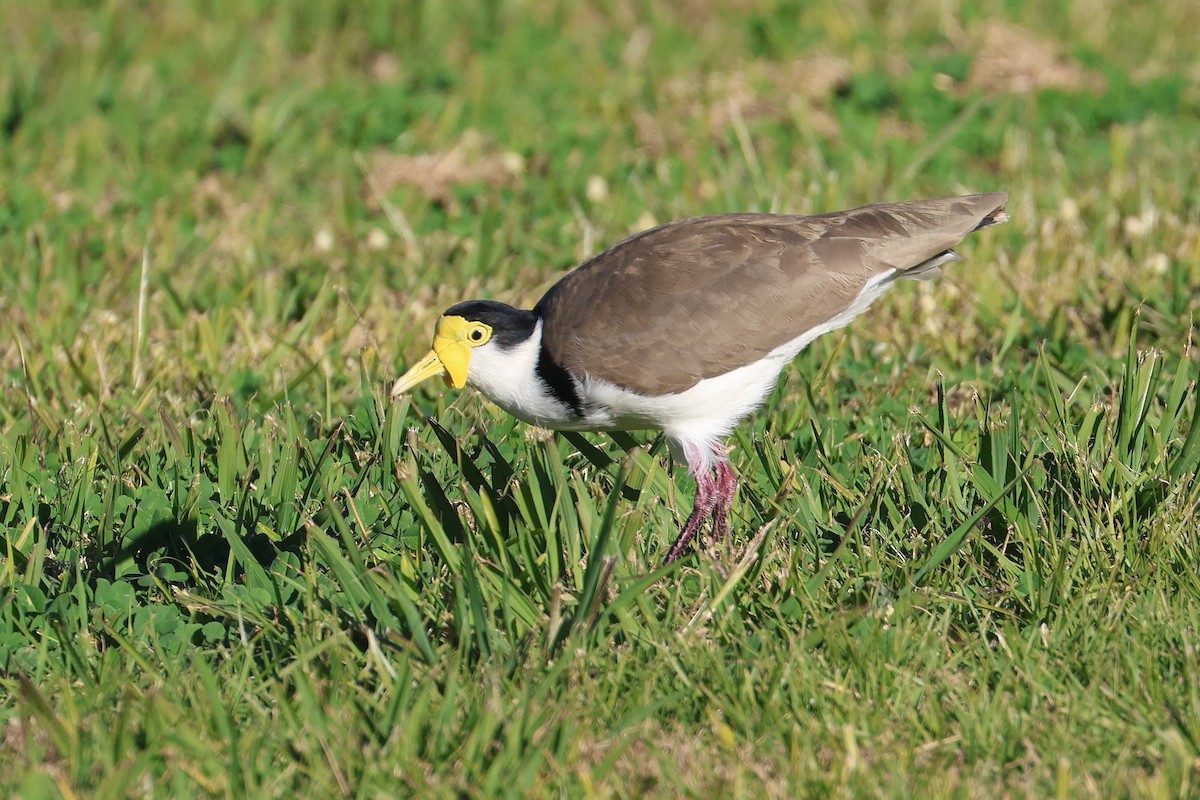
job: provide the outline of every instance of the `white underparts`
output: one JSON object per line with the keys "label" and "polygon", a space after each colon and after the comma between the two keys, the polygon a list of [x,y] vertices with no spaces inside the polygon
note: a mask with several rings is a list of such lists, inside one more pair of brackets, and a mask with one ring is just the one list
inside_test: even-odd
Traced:
{"label": "white underparts", "polygon": [[[576,383],[584,413],[582,419],[554,396],[538,377],[536,369],[541,347],[542,325],[540,321],[528,340],[505,350],[492,342],[473,350],[467,380],[503,409],[522,420],[542,427],[570,430],[618,430],[663,429],[674,459],[687,464],[692,474],[704,474],[725,458],[719,444],[744,417],[761,405],[778,380],[779,374],[799,352],[821,335],[842,328],[866,310],[899,277],[894,270],[872,277],[849,307],[826,322],[777,347],[760,360],[716,377],[704,379],[685,391],[661,396],[644,396],[606,381],[587,377]],[[943,262],[941,257],[927,262],[931,270]]]}
{"label": "white underparts", "polygon": [[468,369],[468,382],[507,412],[528,423],[542,427],[560,429],[585,429],[571,409],[558,401],[538,377],[537,366],[541,349],[542,323],[539,319],[530,338],[510,348],[504,348],[492,341],[473,350]]}
{"label": "white underparts", "polygon": [[948,263],[964,261],[964,259],[953,250],[949,249],[940,254],[905,271],[896,277],[905,279],[918,280],[931,280],[941,274],[941,265]]}

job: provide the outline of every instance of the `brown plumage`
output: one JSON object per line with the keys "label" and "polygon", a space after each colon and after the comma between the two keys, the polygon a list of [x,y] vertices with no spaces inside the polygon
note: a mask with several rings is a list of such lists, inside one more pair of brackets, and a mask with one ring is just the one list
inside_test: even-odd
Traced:
{"label": "brown plumage", "polygon": [[819,216],[737,214],[700,217],[670,223],[633,236],[607,250],[564,277],[542,299],[535,310],[544,320],[546,350],[573,375],[589,375],[648,396],[674,393],[758,359],[779,346],[847,309],[870,278],[894,268],[904,277],[923,277],[971,231],[1004,221],[1004,192],[933,200],[881,204]]}

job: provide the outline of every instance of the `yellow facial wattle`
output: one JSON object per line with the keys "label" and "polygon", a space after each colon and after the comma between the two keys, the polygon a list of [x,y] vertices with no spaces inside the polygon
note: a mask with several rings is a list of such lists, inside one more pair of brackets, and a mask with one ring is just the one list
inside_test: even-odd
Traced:
{"label": "yellow facial wattle", "polygon": [[392,398],[397,397],[427,379],[441,374],[447,385],[453,388],[462,388],[466,385],[472,349],[487,343],[492,335],[492,328],[484,323],[457,316],[443,316],[438,322],[431,351],[397,380],[392,389]]}

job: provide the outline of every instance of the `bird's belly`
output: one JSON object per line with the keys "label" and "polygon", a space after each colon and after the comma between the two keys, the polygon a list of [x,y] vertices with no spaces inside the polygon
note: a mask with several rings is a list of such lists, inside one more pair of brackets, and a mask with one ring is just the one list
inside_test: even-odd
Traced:
{"label": "bird's belly", "polygon": [[659,396],[649,396],[636,393],[602,380],[588,380],[583,383],[582,400],[587,413],[585,429],[613,430],[661,429],[670,433],[678,431],[718,437],[728,434],[739,421],[759,406],[774,386],[782,369],[788,362],[783,358],[769,357],[718,376],[704,379],[685,391]]}

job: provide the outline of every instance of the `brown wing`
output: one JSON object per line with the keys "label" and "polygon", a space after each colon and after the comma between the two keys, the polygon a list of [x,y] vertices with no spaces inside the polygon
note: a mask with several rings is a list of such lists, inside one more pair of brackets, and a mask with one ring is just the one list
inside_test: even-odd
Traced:
{"label": "brown wing", "polygon": [[904,272],[946,252],[973,230],[1003,220],[1004,193],[878,205],[823,216],[719,215],[678,221],[633,236],[572,271],[548,291],[536,308],[544,320],[545,346],[554,359],[575,374],[587,374],[644,394],[671,394],[755,360],[848,308],[871,277],[892,268]]}

